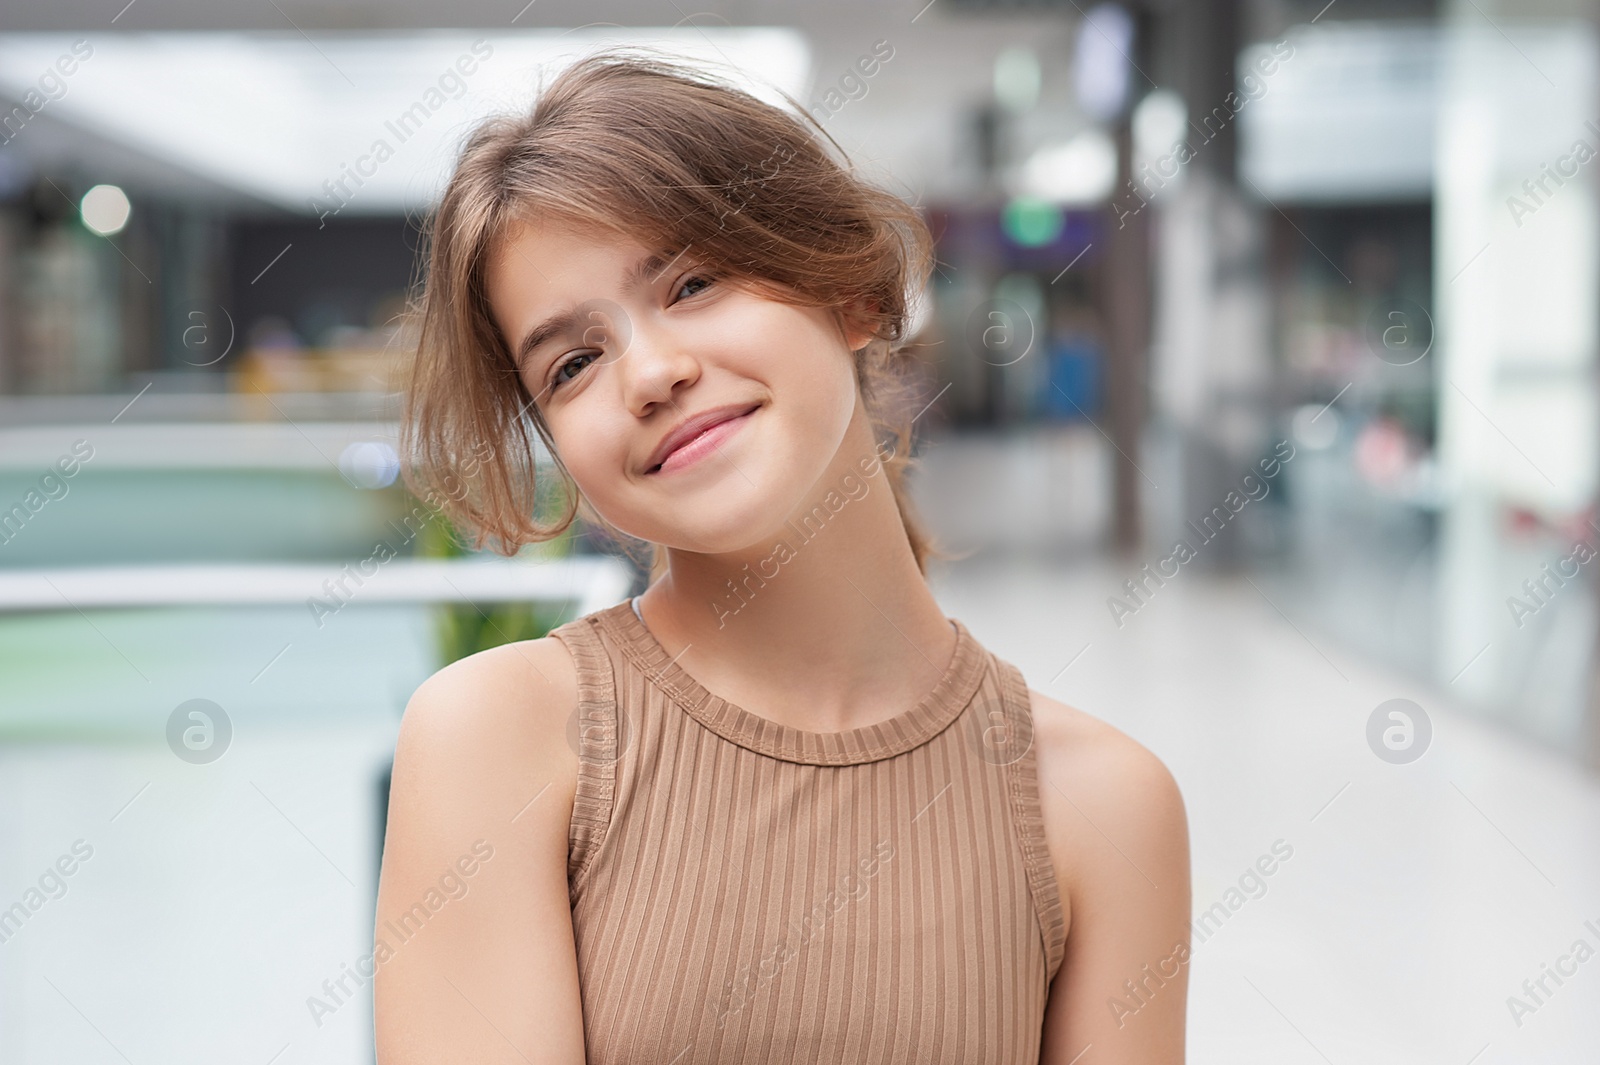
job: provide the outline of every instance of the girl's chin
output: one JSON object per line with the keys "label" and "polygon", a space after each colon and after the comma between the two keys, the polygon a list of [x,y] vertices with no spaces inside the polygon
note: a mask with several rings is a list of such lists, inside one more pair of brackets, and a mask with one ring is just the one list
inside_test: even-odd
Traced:
{"label": "girl's chin", "polygon": [[792,536],[781,521],[774,523],[771,515],[785,513],[779,505],[749,509],[742,508],[725,510],[713,516],[706,513],[704,507],[696,514],[686,515],[683,524],[665,525],[658,519],[652,524],[657,534],[643,538],[676,550],[705,555],[741,554],[756,549],[770,551],[776,541]]}

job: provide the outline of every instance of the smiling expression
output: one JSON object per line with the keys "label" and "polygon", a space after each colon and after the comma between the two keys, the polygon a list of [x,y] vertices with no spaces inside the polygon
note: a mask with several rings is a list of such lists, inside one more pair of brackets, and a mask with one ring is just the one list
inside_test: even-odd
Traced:
{"label": "smiling expression", "polygon": [[490,310],[567,471],[596,513],[631,536],[681,550],[716,554],[766,545],[790,514],[802,507],[841,451],[860,406],[852,351],[868,341],[866,334],[846,334],[832,310],[784,303],[696,263],[693,250],[661,251],[613,234],[559,224],[524,223],[510,232],[488,261],[485,280]]}

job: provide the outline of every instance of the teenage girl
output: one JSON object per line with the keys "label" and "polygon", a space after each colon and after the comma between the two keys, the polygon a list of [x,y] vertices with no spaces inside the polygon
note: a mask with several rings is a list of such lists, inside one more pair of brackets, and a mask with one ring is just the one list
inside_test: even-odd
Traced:
{"label": "teenage girl", "polygon": [[[1178,1065],[1183,1059],[1190,898],[1186,817],[1174,779],[1152,754],[1114,728],[1036,691],[936,603],[924,575],[932,549],[909,506],[905,481],[913,406],[901,394],[908,301],[929,276],[931,239],[916,210],[836,162],[814,122],[659,55],[612,49],[568,67],[528,113],[488,120],[468,138],[432,223],[417,361],[403,425],[409,484],[501,552],[553,537],[575,514],[654,547],[644,594],[561,626],[548,638],[503,644],[440,669],[410,699],[397,742],[377,913],[375,1017],[379,1065],[845,1062]],[[555,459],[559,480],[535,473],[533,431]]]}

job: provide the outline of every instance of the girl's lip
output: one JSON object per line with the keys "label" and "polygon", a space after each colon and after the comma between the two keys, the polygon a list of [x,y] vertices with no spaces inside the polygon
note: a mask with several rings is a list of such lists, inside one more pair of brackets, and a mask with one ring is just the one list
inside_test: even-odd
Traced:
{"label": "girl's lip", "polygon": [[737,433],[760,405],[751,407],[743,412],[714,422],[672,449],[660,463],[648,472],[657,474],[673,472],[687,467],[719,449],[728,438]]}

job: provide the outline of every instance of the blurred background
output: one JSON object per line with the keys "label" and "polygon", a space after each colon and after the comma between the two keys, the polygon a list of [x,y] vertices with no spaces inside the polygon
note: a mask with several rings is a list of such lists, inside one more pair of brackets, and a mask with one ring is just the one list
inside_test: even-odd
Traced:
{"label": "blurred background", "polygon": [[[470,552],[397,481],[396,420],[411,340],[398,318],[418,271],[419,230],[463,134],[486,113],[527,106],[541,78],[604,43],[643,42],[751,73],[751,90],[805,105],[863,172],[921,206],[941,259],[915,326],[928,405],[917,420],[918,504],[952,556],[929,575],[942,604],[1040,690],[1113,722],[1166,760],[1188,801],[1195,865],[1189,1050],[1195,1062],[1596,1062],[1599,1053],[1600,899],[1600,699],[1596,695],[1600,292],[1600,5],[1588,0],[1148,0],[904,0],[714,3],[692,14],[668,0],[415,3],[4,0],[0,49],[0,1062],[373,1062],[368,956],[390,760],[401,712],[417,683],[451,659],[547,629],[644,587],[638,565],[587,529],[506,559]],[[1240,874],[1279,843],[1294,852],[1259,894],[1240,895]]]}

